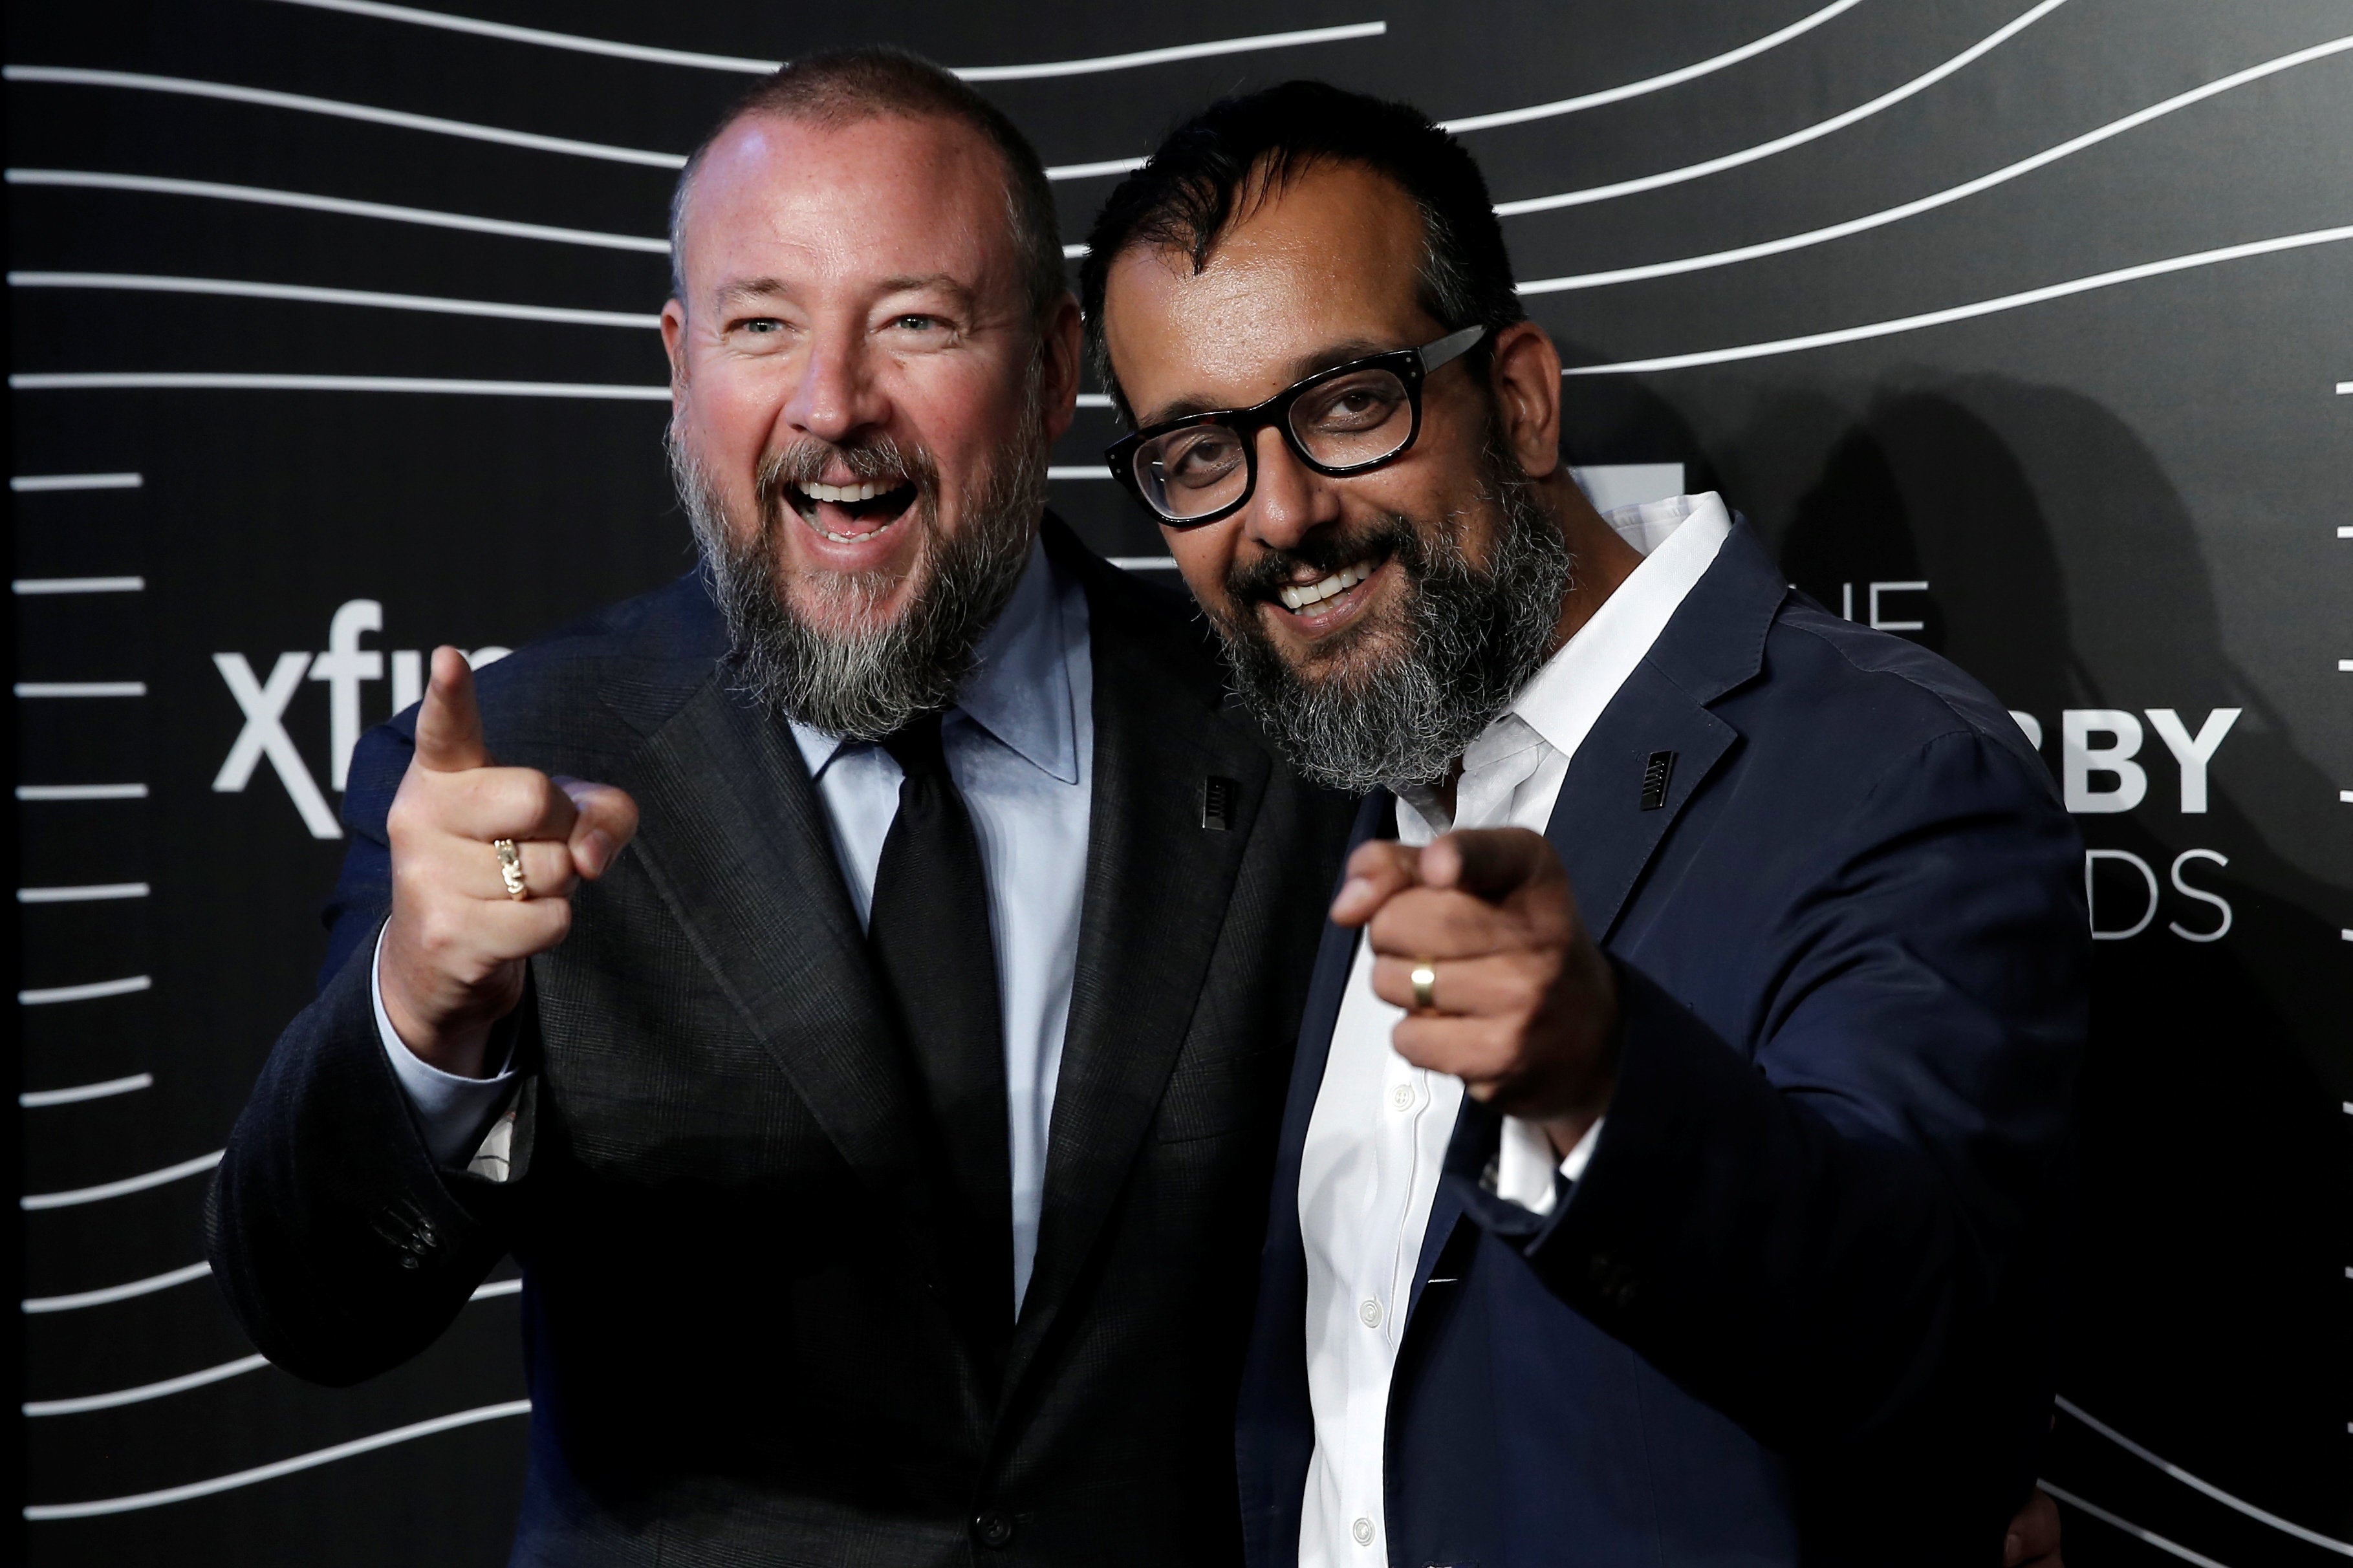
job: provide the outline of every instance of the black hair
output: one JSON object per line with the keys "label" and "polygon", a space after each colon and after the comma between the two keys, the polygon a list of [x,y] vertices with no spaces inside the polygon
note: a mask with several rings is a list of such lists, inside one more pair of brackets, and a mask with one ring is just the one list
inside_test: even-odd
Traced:
{"label": "black hair", "polygon": [[945,119],[969,127],[995,148],[1005,164],[1008,219],[1019,256],[1023,285],[1034,312],[1041,318],[1067,290],[1055,205],[1040,158],[1009,118],[950,72],[908,51],[882,46],[819,50],[783,66],[736,100],[690,157],[675,186],[670,210],[671,290],[685,305],[681,256],[683,220],[691,184],[711,145],[748,114],[765,114],[830,128],[883,116]]}
{"label": "black hair", "polygon": [[1186,252],[1202,270],[1228,227],[1311,166],[1332,162],[1359,164],[1396,183],[1413,202],[1421,218],[1425,246],[1418,289],[1422,308],[1450,331],[1478,323],[1489,331],[1468,363],[1482,372],[1499,331],[1526,318],[1482,174],[1465,147],[1412,106],[1353,92],[1320,81],[1295,80],[1217,101],[1171,132],[1147,163],[1117,186],[1094,223],[1080,281],[1089,353],[1102,383],[1124,416],[1131,414],[1110,363],[1102,319],[1109,268],[1123,253],[1138,247]]}

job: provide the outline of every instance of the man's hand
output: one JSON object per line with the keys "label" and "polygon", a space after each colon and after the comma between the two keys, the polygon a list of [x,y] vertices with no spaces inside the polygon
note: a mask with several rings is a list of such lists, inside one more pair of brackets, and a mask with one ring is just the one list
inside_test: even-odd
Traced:
{"label": "man's hand", "polygon": [[2061,1520],[2054,1501],[2038,1488],[2007,1529],[2002,1568],[2063,1568],[2061,1557]]}
{"label": "man's hand", "polygon": [[[494,764],[487,750],[469,667],[456,648],[434,651],[430,682],[418,713],[414,756],[388,814],[394,896],[378,974],[385,1010],[396,1032],[419,1058],[453,1075],[486,1077],[485,1048],[492,1026],[514,1008],[522,994],[525,959],[561,943],[570,926],[569,896],[578,879],[598,879],[634,835],[637,805],[621,789]],[[510,899],[492,839],[516,840],[530,898]]]}
{"label": "man's hand", "polygon": [[[1343,926],[1368,926],[1376,994],[1409,1012],[1392,1035],[1397,1051],[1414,1065],[1461,1078],[1470,1094],[1504,1113],[1544,1124],[1557,1151],[1570,1150],[1605,1109],[1614,1082],[1617,1001],[1614,973],[1579,920],[1565,872],[1551,845],[1532,831],[1510,828],[1453,832],[1419,851],[1390,842],[1366,842],[1354,855],[1331,917]],[[1436,973],[1428,1011],[1416,1010],[1412,971],[1428,960]]]}

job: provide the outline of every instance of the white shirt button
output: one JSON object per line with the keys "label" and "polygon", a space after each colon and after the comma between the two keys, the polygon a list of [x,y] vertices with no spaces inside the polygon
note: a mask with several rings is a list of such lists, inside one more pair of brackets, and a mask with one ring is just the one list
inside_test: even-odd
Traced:
{"label": "white shirt button", "polygon": [[1401,1112],[1410,1110],[1416,1102],[1417,1097],[1414,1089],[1410,1084],[1399,1083],[1393,1088],[1390,1093],[1390,1102],[1394,1110]]}
{"label": "white shirt button", "polygon": [[1367,1546],[1372,1542],[1374,1531],[1373,1522],[1367,1518],[1359,1517],[1352,1523],[1351,1533],[1357,1545]]}
{"label": "white shirt button", "polygon": [[1382,1321],[1383,1310],[1377,1300],[1366,1299],[1359,1306],[1359,1317],[1366,1326],[1377,1329]]}

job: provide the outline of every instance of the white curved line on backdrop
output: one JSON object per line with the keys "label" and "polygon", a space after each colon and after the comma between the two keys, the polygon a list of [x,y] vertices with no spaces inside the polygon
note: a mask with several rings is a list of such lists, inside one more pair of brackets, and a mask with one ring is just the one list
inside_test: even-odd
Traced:
{"label": "white curved line on backdrop", "polygon": [[[152,886],[144,882],[18,888],[16,898],[20,904],[42,904],[127,900],[150,897]],[[16,594],[36,595],[58,593],[137,591],[143,589],[143,579],[137,577],[115,578],[47,579],[17,580],[13,585]]]}
{"label": "white curved line on backdrop", "polygon": [[633,149],[501,128],[303,95],[191,79],[80,68],[11,65],[0,69],[0,79],[14,82],[115,88],[188,96],[312,113],[534,150],[673,170],[684,167],[683,155]]}
{"label": "white curved line on backdrop", "polygon": [[[36,1418],[85,1413],[153,1400],[229,1379],[269,1364],[266,1355],[257,1353],[198,1371],[137,1386],[96,1394],[26,1402],[20,1406],[23,1416]],[[521,1292],[520,1278],[489,1283],[474,1290],[469,1298],[471,1302]],[[181,1279],[209,1272],[207,1265],[200,1264],[174,1273]]]}
{"label": "white curved line on backdrop", "polygon": [[659,315],[472,300],[298,285],[206,279],[92,272],[10,271],[5,279],[9,286],[164,292],[400,309],[431,312],[525,321],[649,329],[659,327]]}
{"label": "white curved line on backdrop", "polygon": [[22,1514],[29,1521],[69,1520],[125,1512],[183,1501],[265,1481],[400,1443],[483,1422],[529,1413],[530,1401],[519,1400],[450,1414],[220,1477],[131,1496],[72,1503],[27,1505]]}
{"label": "white curved line on backdrop", "polygon": [[562,397],[597,400],[669,401],[669,386],[355,375],[214,373],[58,373],[11,374],[7,383],[12,390],[120,390],[123,389],[281,390]]}
{"label": "white curved line on backdrop", "polygon": [[[11,592],[17,596],[47,596],[144,591],[145,580],[141,576],[126,576],[32,578],[13,579]],[[146,883],[19,889],[17,896],[20,902],[52,902],[98,899],[146,896]]]}
{"label": "white curved line on backdrop", "polygon": [[[616,400],[667,401],[671,394],[667,386],[353,375],[226,373],[28,373],[10,374],[7,384],[12,390],[90,390],[153,389],[343,391],[565,397]],[[1075,400],[1079,408],[1108,410],[1113,405],[1107,393],[1081,393]],[[61,795],[43,798],[101,798]]]}
{"label": "white curved line on backdrop", "polygon": [[[1049,181],[1060,181],[1127,173],[1143,167],[1148,160],[1141,156],[1085,163],[1048,166],[1044,171]],[[1069,257],[1070,251],[1066,247],[1065,255]]]}
{"label": "white curved line on backdrop", "polygon": [[5,172],[6,184],[173,195],[244,202],[347,216],[378,218],[505,237],[540,239],[667,256],[668,241],[453,214],[349,199],[176,178],[79,171],[11,168]]}
{"label": "white curved line on backdrop", "polygon": [[1840,0],[1777,31],[1732,50],[1657,76],[1545,104],[1482,114],[1440,122],[1442,130],[1456,134],[1577,112],[1664,89],[1721,70],[1769,51],[1832,19],[1860,4],[1861,0]]}
{"label": "white curved line on backdrop", "polygon": [[1386,21],[1375,21],[1145,49],[1110,56],[1063,61],[988,67],[952,68],[954,74],[966,82],[993,82],[1057,79],[1193,59],[1385,36]]}
{"label": "white curved line on backdrop", "polygon": [[2046,1479],[2038,1479],[2037,1485],[2052,1496],[2133,1537],[2184,1561],[2207,1568],[2229,1568],[2226,1564],[2194,1552],[2084,1500]]}
{"label": "white curved line on backdrop", "polygon": [[104,1200],[155,1187],[209,1170],[220,1164],[225,1150],[216,1152],[154,1171],[90,1187],[47,1194],[26,1194],[19,1198],[20,1209],[30,1211],[78,1205]]}
{"label": "white curved line on backdrop", "polygon": [[[170,93],[318,114],[534,150],[678,171],[686,165],[686,155],[615,146],[298,94],[191,79],[80,68],[11,65],[0,68],[0,79],[10,82],[102,87]],[[1071,180],[1131,171],[1145,164],[1143,157],[1046,167],[1049,181]]]}
{"label": "white curved line on backdrop", "polygon": [[60,1089],[20,1092],[16,1099],[21,1109],[35,1109],[82,1102],[151,1088],[154,1081],[152,1073],[142,1073]]}
{"label": "white curved line on backdrop", "polygon": [[2095,1417],[2062,1395],[2054,1400],[2061,1410],[2165,1474],[2227,1507],[2307,1543],[2344,1556],[2353,1557],[2353,1543],[2319,1533],[2244,1501],[2168,1461]]}
{"label": "white curved line on backdrop", "polygon": [[164,1273],[114,1286],[48,1297],[28,1298],[20,1302],[20,1310],[29,1315],[73,1310],[108,1304],[159,1291],[210,1275],[212,1267],[205,1260]]}
{"label": "white curved line on backdrop", "polygon": [[20,1406],[23,1416],[33,1418],[83,1413],[148,1401],[238,1376],[268,1364],[268,1358],[259,1353],[154,1383],[101,1394],[58,1399],[26,1402]]}
{"label": "white curved line on backdrop", "polygon": [[[45,1314],[104,1305],[149,1294],[208,1276],[212,1271],[209,1262],[201,1261],[142,1279],[113,1286],[62,1295],[26,1299],[20,1302],[20,1310],[27,1314]],[[521,1293],[522,1280],[519,1278],[485,1283],[471,1293],[469,1301],[477,1301]]]}
{"label": "white curved line on backdrop", "polygon": [[1710,160],[1622,182],[1497,204],[1493,211],[1505,217],[1593,203],[1679,184],[1757,162],[1840,131],[1908,99],[1956,73],[2063,5],[2067,0],[2040,0],[2035,5],[1976,44],[1923,75],[1865,103],[1787,135]]}
{"label": "white curved line on backdrop", "polygon": [[144,799],[149,796],[145,784],[21,784],[15,787],[15,798],[20,802],[84,802]]}
{"label": "white curved line on backdrop", "polygon": [[2013,163],[1950,188],[1894,207],[1811,231],[1717,252],[1641,266],[1531,281],[1518,286],[1520,294],[1528,295],[1595,288],[1715,268],[1810,247],[1888,225],[1976,195],[2193,104],[2284,70],[2353,49],[2352,35],[2253,66],[2182,93]]}
{"label": "white curved line on backdrop", "polygon": [[[642,46],[521,26],[368,0],[283,0],[290,4],[574,51],[653,63],[764,75],[779,68],[784,62]],[[955,68],[953,73],[968,81],[999,81],[1058,78],[1230,54],[1381,36],[1387,24],[1377,21],[1177,46],[1083,59],[1021,65]]]}
{"label": "white curved line on backdrop", "polygon": [[21,475],[10,478],[9,488],[12,492],[45,493],[61,491],[133,489],[142,488],[142,476],[137,473]]}
{"label": "white curved line on backdrop", "polygon": [[2131,281],[2275,252],[2353,239],[2353,225],[2213,249],[2119,269],[1994,299],[1890,321],[1756,344],[1566,369],[1563,375],[1593,375],[1664,371],[1731,363],[1883,337],[1978,317]]}
{"label": "white curved line on backdrop", "polygon": [[[142,993],[152,987],[152,976],[136,975],[70,985],[20,990],[16,996],[21,1006],[57,1005]],[[20,697],[99,697],[143,696],[143,683],[129,682],[28,683],[16,684],[16,694]]]}

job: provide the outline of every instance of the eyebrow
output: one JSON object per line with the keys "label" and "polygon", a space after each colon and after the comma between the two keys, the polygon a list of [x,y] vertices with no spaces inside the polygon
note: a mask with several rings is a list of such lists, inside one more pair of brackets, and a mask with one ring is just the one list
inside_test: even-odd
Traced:
{"label": "eyebrow", "polygon": [[723,310],[729,307],[763,299],[791,296],[793,290],[783,280],[771,277],[733,279],[713,290],[714,308]]}
{"label": "eyebrow", "polygon": [[[1285,388],[1321,372],[1356,359],[1395,351],[1398,346],[1419,346],[1388,344],[1374,339],[1358,337],[1340,340],[1294,358],[1289,363]],[[1218,402],[1196,395],[1176,399],[1136,419],[1139,428],[1207,413],[1233,411],[1240,405]]]}
{"label": "eyebrow", "polygon": [[[748,302],[793,296],[797,290],[784,280],[772,276],[733,279],[714,290],[714,306],[721,310]],[[884,295],[937,289],[953,296],[960,306],[969,307],[976,297],[967,285],[947,273],[904,275],[880,279],[877,288]]]}
{"label": "eyebrow", "polygon": [[945,272],[922,275],[904,275],[881,279],[880,290],[886,294],[911,292],[937,289],[952,295],[962,305],[969,306],[976,300],[976,294],[966,283]]}

